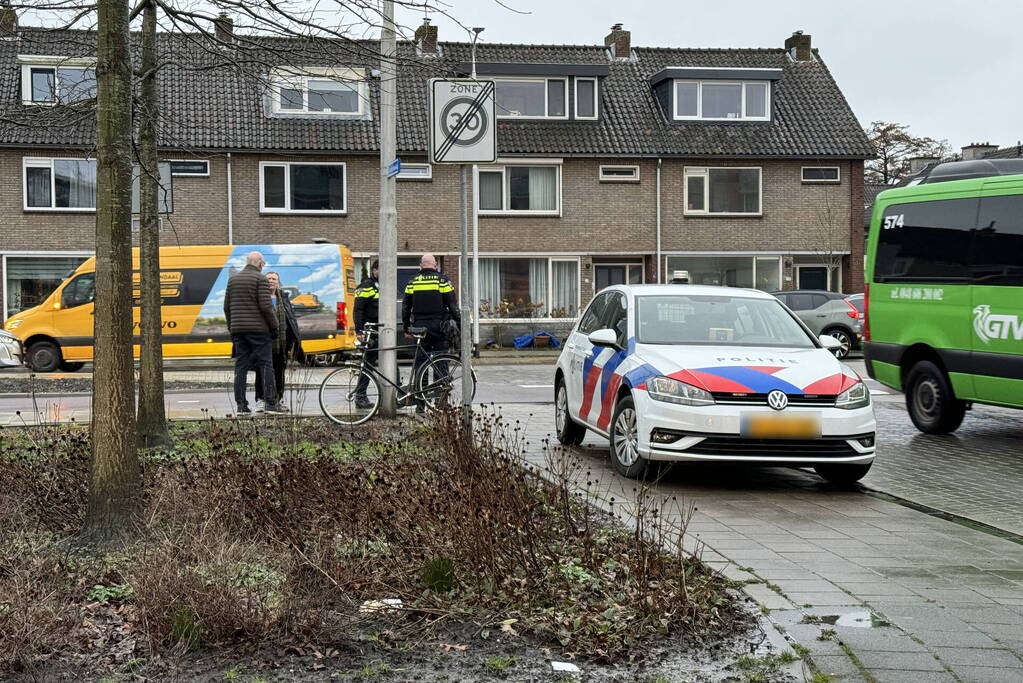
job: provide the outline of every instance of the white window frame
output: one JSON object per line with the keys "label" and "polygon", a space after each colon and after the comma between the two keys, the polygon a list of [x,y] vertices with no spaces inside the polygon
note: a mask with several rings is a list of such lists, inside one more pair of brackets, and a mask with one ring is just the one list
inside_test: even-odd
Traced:
{"label": "white window frame", "polygon": [[[316,67],[303,67],[294,69],[279,69],[272,74],[270,92],[272,112],[276,115],[302,117],[342,117],[357,118],[366,116],[369,93],[365,70]],[[309,87],[308,83],[312,80],[331,80],[348,85],[355,84],[357,93],[358,108],[355,112],[313,111],[308,110]],[[281,106],[281,87],[301,90],[303,94],[303,110],[285,109]]]}
{"label": "white window frame", "polygon": [[[577,77],[574,79],[573,92],[573,111],[575,119],[580,120],[597,120],[599,117],[599,79],[595,77]],[[578,84],[582,81],[593,82],[593,116],[580,116],[578,105],[579,101]]]}
{"label": "white window frame", "polygon": [[549,303],[553,298],[553,261],[576,263],[576,301],[577,311],[575,316],[555,318],[548,316],[537,318],[517,318],[479,317],[480,322],[491,323],[529,322],[541,320],[546,321],[565,321],[578,320],[582,311],[587,307],[582,304],[581,291],[582,280],[581,269],[581,257],[554,256],[533,253],[511,254],[479,254],[479,260],[490,259],[502,260],[515,259],[529,259],[542,258],[547,260],[547,288],[546,299]]}
{"label": "white window frame", "polygon": [[[402,163],[400,170],[395,179],[402,181],[428,181],[432,180],[432,165],[428,163]],[[425,174],[406,174],[407,169],[425,169]]]}
{"label": "white window frame", "polygon": [[[840,166],[801,166],[801,182],[805,184],[841,184],[841,170]],[[836,172],[836,179],[808,179],[804,176],[807,169],[834,169]]]}
{"label": "white window frame", "polygon": [[[702,80],[690,79],[673,79],[672,86],[673,116],[674,120],[699,121],[770,121],[772,112],[771,105],[772,89],[770,80],[724,80],[706,79]],[[702,92],[703,84],[714,85],[739,85],[741,94],[740,102],[741,116],[736,118],[720,117],[702,117],[702,107],[703,103]],[[765,116],[761,117],[746,116],[746,86],[750,84],[762,85],[766,86],[765,103]],[[697,84],[697,114],[693,116],[684,116],[679,114],[678,91],[677,85],[681,83]]]}
{"label": "white window frame", "polygon": [[[62,104],[72,104],[60,102],[60,83],[56,72],[57,68],[72,68],[91,69],[95,72],[97,62],[96,58],[77,58],[53,56],[19,55],[17,59],[21,67],[21,94],[22,104],[30,106],[54,106]],[[32,96],[31,69],[54,69],[54,82],[56,87],[55,100],[51,102],[39,101],[33,101]]]}
{"label": "white window frame", "polygon": [[538,216],[561,217],[562,205],[562,164],[548,161],[538,161],[526,163],[507,163],[477,167],[477,175],[475,187],[479,187],[479,174],[487,172],[500,172],[502,177],[502,207],[508,207],[510,203],[510,191],[506,170],[511,167],[550,167],[555,168],[556,196],[556,210],[516,210],[505,208],[498,210],[480,208],[478,192],[475,200],[478,216]]}
{"label": "white window frame", "polygon": [[668,264],[669,257],[673,258],[686,257],[747,257],[753,259],[752,272],[753,289],[756,289],[758,270],[757,259],[777,258],[778,264],[778,281],[780,286],[784,287],[784,265],[785,255],[778,252],[766,252],[744,251],[729,252],[725,251],[714,251],[712,252],[671,252],[664,255],[663,270],[666,278],[670,279]]}
{"label": "white window frame", "polygon": [[[805,262],[807,263],[793,263],[794,277],[796,289],[801,289],[800,282],[800,270],[804,268],[824,268],[827,274],[827,287],[826,291],[833,292],[841,292],[842,286],[842,267],[829,265],[825,263],[817,263]],[[834,289],[832,289],[833,284],[838,286]]]}
{"label": "white window frame", "polygon": [[[640,183],[640,167],[637,165],[601,165],[599,168],[599,182],[606,183]],[[617,170],[628,169],[635,172],[630,176],[612,175],[605,175],[606,169],[615,169]]]}
{"label": "white window frame", "polygon": [[[495,87],[503,82],[544,82],[544,106],[545,116],[535,116],[515,115],[502,113],[499,105],[496,105],[496,90],[495,94],[495,114],[497,119],[524,120],[567,120],[569,116],[569,83],[567,77],[504,77],[495,79]],[[545,114],[550,110],[549,95],[549,81],[562,81],[564,85],[564,101],[563,106],[564,116],[552,116]]]}
{"label": "white window frame", "polygon": [[[259,214],[311,215],[315,216],[336,215],[347,215],[348,191],[347,186],[348,178],[346,162],[323,162],[315,161],[307,162],[285,161],[260,161],[259,166]],[[291,200],[290,166],[341,166],[343,173],[343,206],[341,210],[294,210],[290,208]],[[282,167],[286,170],[284,175],[285,183],[284,192],[286,207],[265,207],[265,175],[263,170],[267,167]]]}
{"label": "white window frame", "polygon": [[[56,196],[54,162],[58,160],[87,161],[97,163],[95,159],[76,157],[23,157],[23,171],[22,175],[23,195],[23,212],[55,212],[78,213],[95,213],[96,207],[55,207]],[[51,207],[28,206],[28,194],[27,168],[48,168],[50,172],[50,191]]]}
{"label": "white window frame", "polygon": [[204,163],[206,166],[206,173],[174,172],[172,165],[170,175],[174,177],[210,177],[210,161],[207,159],[166,159],[165,162],[172,164],[177,162],[186,163]]}
{"label": "white window frame", "polygon": [[[685,166],[683,177],[683,207],[684,215],[690,216],[735,217],[755,217],[763,215],[764,202],[763,189],[763,168],[759,166],[707,166],[695,167]],[[759,212],[710,212],[710,184],[709,179],[710,171],[719,169],[726,170],[757,170],[759,174],[758,180]],[[689,177],[704,177],[704,210],[692,210],[688,209]]]}
{"label": "white window frame", "polygon": [[629,284],[629,270],[636,267],[640,270],[641,278],[640,284],[646,284],[646,273],[645,264],[641,262],[633,262],[596,262],[592,263],[594,273],[593,278],[594,296],[598,291],[596,288],[596,269],[604,267],[625,267],[626,283],[624,284]]}

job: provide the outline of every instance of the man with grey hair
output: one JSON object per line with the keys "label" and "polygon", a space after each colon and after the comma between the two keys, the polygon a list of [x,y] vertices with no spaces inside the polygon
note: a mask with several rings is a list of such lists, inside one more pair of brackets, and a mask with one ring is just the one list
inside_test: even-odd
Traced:
{"label": "man with grey hair", "polygon": [[261,253],[254,250],[247,255],[245,267],[229,278],[224,304],[225,317],[234,346],[235,363],[234,394],[238,414],[251,414],[246,395],[247,373],[258,368],[263,384],[263,396],[267,397],[266,413],[279,413],[272,359],[273,342],[278,337],[278,322],[271,299],[270,289],[267,278],[261,272],[266,263]]}
{"label": "man with grey hair", "polygon": [[[437,262],[433,254],[424,254],[420,259],[420,272],[408,282],[404,291],[402,310],[402,319],[406,336],[410,337],[409,331],[412,325],[425,328],[426,334],[422,342],[423,349],[428,352],[447,351],[449,347],[448,336],[446,327],[449,320],[459,323],[460,318],[453,287],[447,276],[437,270]],[[417,355],[414,363],[413,377],[425,360],[423,356]],[[445,373],[447,368],[437,368],[440,372]],[[421,403],[416,410],[422,411]]]}

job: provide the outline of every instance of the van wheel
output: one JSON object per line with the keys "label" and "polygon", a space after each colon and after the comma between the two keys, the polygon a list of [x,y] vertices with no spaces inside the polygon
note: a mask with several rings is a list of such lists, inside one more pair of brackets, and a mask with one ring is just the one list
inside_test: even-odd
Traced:
{"label": "van wheel", "polygon": [[58,345],[54,342],[50,341],[39,341],[32,344],[28,350],[28,364],[34,372],[43,373],[55,372],[63,361],[61,352]]}
{"label": "van wheel", "polygon": [[76,372],[82,368],[86,364],[83,362],[76,362],[64,361],[60,363],[59,368],[61,371],[71,373]]}
{"label": "van wheel", "polygon": [[864,477],[870,469],[872,463],[862,464],[828,464],[826,463],[813,466],[819,476],[834,484],[847,486],[855,483]]}
{"label": "van wheel", "polygon": [[558,440],[561,444],[570,446],[579,445],[584,439],[586,432],[586,428],[576,422],[571,416],[568,405],[567,388],[563,379],[557,382],[555,405],[556,435]]}
{"label": "van wheel", "polygon": [[846,358],[849,354],[853,344],[851,334],[840,328],[831,328],[822,333],[832,336],[840,342],[840,347],[834,351],[835,358],[842,359]]}
{"label": "van wheel", "polygon": [[966,407],[966,402],[956,398],[947,376],[943,370],[930,361],[921,361],[914,365],[909,372],[905,387],[905,394],[907,409],[914,424],[920,431],[929,434],[946,434],[954,431],[960,426],[964,418]]}
{"label": "van wheel", "polygon": [[625,396],[617,402],[612,420],[610,435],[610,450],[612,463],[616,471],[623,476],[635,479],[646,477],[651,462],[639,454],[638,447],[638,416],[632,396]]}

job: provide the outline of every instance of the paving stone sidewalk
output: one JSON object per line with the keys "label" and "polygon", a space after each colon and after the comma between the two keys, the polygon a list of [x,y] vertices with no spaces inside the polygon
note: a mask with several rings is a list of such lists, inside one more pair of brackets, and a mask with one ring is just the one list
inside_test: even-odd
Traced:
{"label": "paving stone sidewalk", "polygon": [[[697,507],[688,521],[687,548],[702,552],[702,559],[736,581],[747,582],[745,590],[765,608],[779,629],[807,650],[816,667],[835,681],[871,681],[901,683],[940,681],[982,682],[1023,681],[1023,545],[863,493],[834,489],[810,472],[781,468],[697,464],[674,468],[649,491],[661,500],[678,499]],[[612,497],[617,514],[629,515],[642,487],[636,482],[621,478],[610,468],[605,440],[588,436],[582,447],[561,451],[555,462],[572,470],[571,478],[599,504],[609,507]],[[500,412],[514,433],[527,442],[527,458],[538,467],[548,467],[552,412],[550,406],[505,405]],[[684,507],[665,514],[681,520]]]}

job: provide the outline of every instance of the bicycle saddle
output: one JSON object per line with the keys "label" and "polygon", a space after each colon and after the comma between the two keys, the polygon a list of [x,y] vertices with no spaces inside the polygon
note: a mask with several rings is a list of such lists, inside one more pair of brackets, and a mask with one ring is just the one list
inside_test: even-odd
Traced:
{"label": "bicycle saddle", "polygon": [[409,334],[416,335],[425,335],[427,332],[427,328],[425,327],[410,326],[407,330]]}

